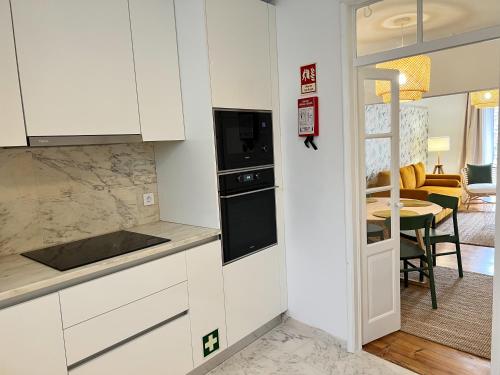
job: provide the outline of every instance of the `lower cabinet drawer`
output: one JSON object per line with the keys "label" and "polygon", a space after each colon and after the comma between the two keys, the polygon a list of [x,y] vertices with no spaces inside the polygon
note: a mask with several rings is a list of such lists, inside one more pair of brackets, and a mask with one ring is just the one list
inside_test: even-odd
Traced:
{"label": "lower cabinet drawer", "polygon": [[149,295],[165,289],[187,280],[185,252],[180,252],[127,269],[104,276],[93,280],[64,289],[59,292],[63,324],[63,328],[67,328],[113,310]]}
{"label": "lower cabinet drawer", "polygon": [[67,365],[72,365],[101,352],[125,340],[188,310],[188,300],[187,281],[144,298],[76,325],[64,330],[64,337],[66,346]]}
{"label": "lower cabinet drawer", "polygon": [[142,374],[153,375],[184,375],[193,369],[189,323],[189,318],[185,315],[101,355],[84,363],[77,367],[70,369],[69,375],[99,375],[103,374],[136,375]]}

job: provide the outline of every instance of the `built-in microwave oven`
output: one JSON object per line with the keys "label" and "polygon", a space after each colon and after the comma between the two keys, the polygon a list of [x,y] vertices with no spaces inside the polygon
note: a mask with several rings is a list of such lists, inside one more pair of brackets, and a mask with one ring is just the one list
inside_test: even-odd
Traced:
{"label": "built-in microwave oven", "polygon": [[273,165],[273,138],[272,115],[272,111],[266,111],[214,109],[214,122],[216,139],[218,170],[223,171],[262,166]]}

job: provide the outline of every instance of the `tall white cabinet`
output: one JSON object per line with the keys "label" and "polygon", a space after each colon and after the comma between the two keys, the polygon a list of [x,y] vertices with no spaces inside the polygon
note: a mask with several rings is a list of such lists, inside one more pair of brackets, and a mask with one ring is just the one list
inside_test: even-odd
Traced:
{"label": "tall white cabinet", "polygon": [[0,336],[3,341],[0,352],[0,374],[31,375],[67,375],[65,352],[58,294],[54,293],[43,297],[0,310]]}
{"label": "tall white cabinet", "polygon": [[26,139],[18,75],[13,33],[11,19],[11,13],[9,0],[0,0],[0,80],[1,84],[0,95],[0,120],[1,126],[0,143],[0,147],[21,146],[26,146]]}
{"label": "tall white cabinet", "polygon": [[206,0],[206,6],[207,28],[212,86],[212,99],[213,107],[268,110],[272,110],[271,77],[271,62],[269,16],[269,5],[264,2],[255,0]]}

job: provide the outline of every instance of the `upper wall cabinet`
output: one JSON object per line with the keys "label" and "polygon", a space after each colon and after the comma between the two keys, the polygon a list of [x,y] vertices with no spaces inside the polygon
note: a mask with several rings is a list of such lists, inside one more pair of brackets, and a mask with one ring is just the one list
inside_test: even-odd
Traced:
{"label": "upper wall cabinet", "polygon": [[212,99],[214,107],[250,109],[272,109],[270,45],[268,5],[260,0],[206,0],[206,6],[210,67],[212,90]]}
{"label": "upper wall cabinet", "polygon": [[129,0],[130,6],[131,25],[134,51],[137,82],[137,87],[140,116],[143,141],[180,140],[184,139],[184,129],[180,82],[175,17],[173,0]]}
{"label": "upper wall cabinet", "polygon": [[0,121],[1,125],[0,140],[0,147],[19,146],[26,146],[26,136],[22,109],[21,98],[16,62],[16,58],[9,0],[0,0],[0,80],[1,84],[0,95]]}
{"label": "upper wall cabinet", "polygon": [[139,134],[140,130],[128,5],[127,0],[12,0],[12,7],[21,85],[24,103],[27,132],[29,136],[133,134]]}

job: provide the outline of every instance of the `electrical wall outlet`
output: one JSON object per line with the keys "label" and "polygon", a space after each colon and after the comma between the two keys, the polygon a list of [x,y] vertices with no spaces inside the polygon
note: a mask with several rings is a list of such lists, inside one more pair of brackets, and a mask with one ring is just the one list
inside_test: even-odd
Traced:
{"label": "electrical wall outlet", "polygon": [[155,204],[154,193],[146,193],[144,194],[143,195],[143,200],[144,206],[149,206]]}

